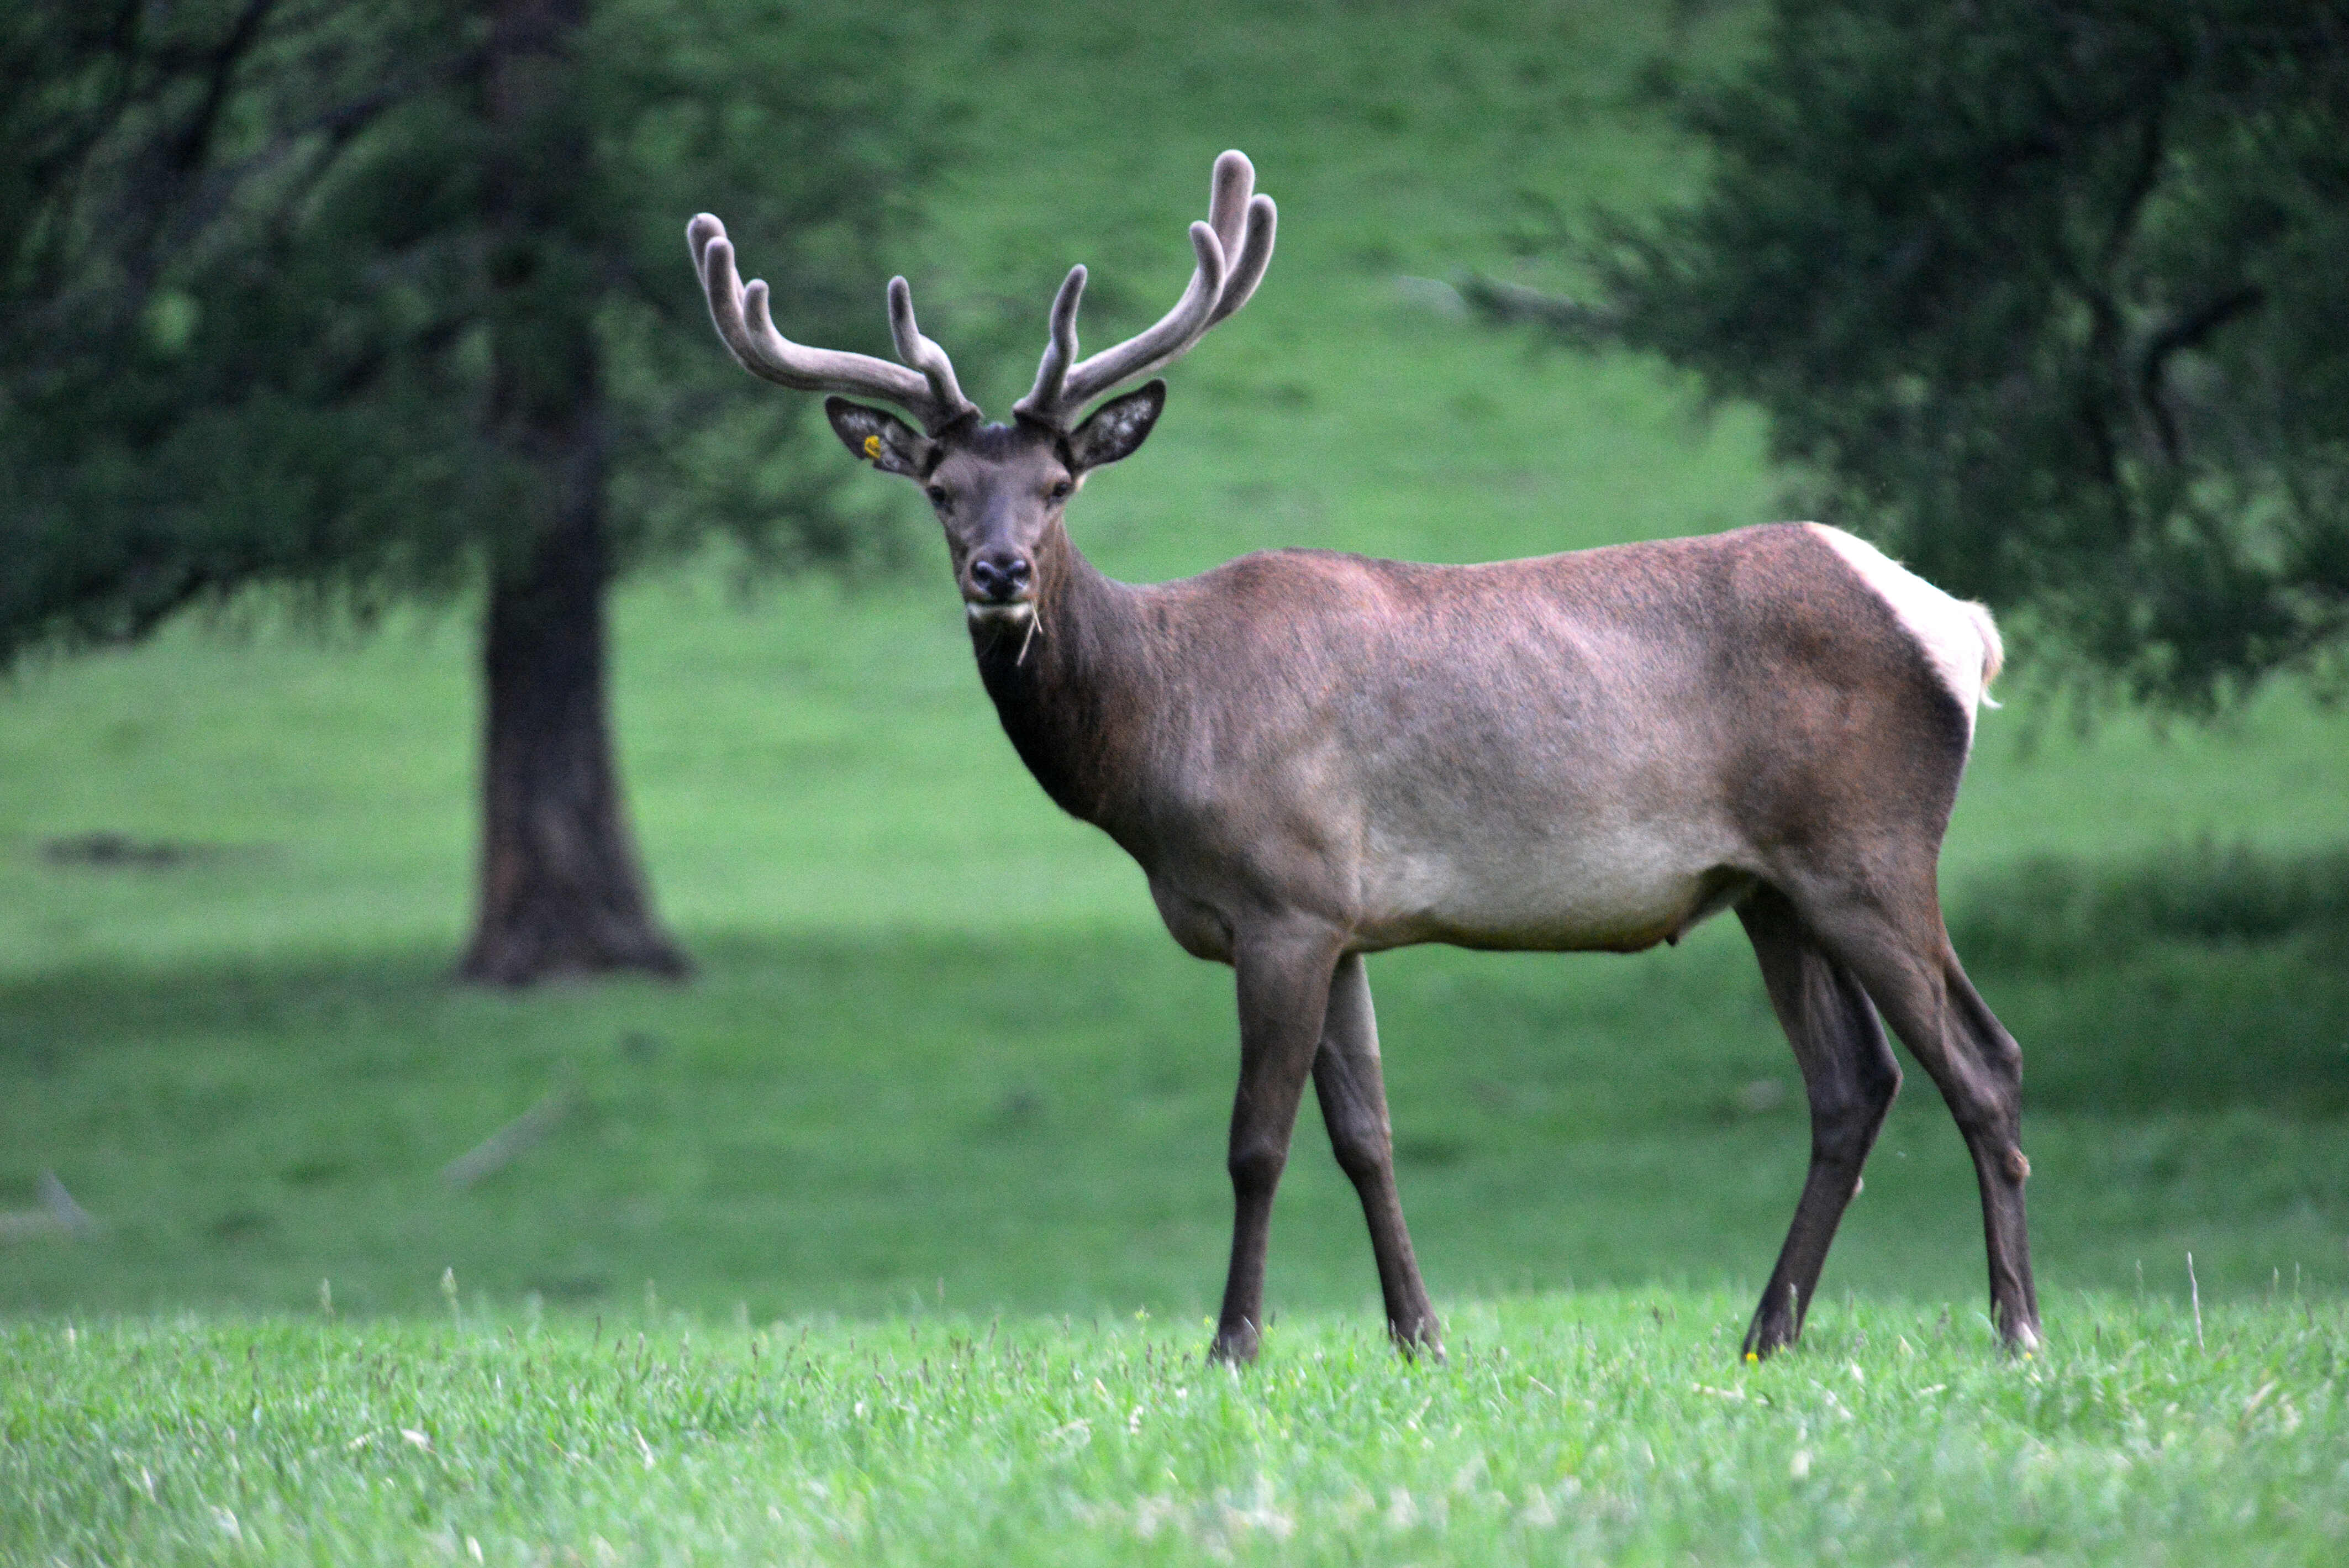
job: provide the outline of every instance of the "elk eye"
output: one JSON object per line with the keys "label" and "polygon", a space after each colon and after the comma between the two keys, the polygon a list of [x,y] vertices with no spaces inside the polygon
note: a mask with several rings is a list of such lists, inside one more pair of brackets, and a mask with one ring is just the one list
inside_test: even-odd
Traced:
{"label": "elk eye", "polygon": [[1048,491],[1048,499],[1054,502],[1065,500],[1072,492],[1073,486],[1071,481],[1065,479],[1052,484]]}
{"label": "elk eye", "polygon": [[926,497],[934,507],[943,511],[948,506],[950,496],[943,486],[932,485],[926,488]]}

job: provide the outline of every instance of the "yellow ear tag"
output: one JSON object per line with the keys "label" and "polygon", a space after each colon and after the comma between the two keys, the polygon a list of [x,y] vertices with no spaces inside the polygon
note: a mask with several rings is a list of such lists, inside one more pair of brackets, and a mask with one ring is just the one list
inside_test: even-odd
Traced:
{"label": "yellow ear tag", "polygon": [[878,462],[882,454],[883,445],[880,436],[876,435],[867,435],[863,444],[864,454],[871,460]]}

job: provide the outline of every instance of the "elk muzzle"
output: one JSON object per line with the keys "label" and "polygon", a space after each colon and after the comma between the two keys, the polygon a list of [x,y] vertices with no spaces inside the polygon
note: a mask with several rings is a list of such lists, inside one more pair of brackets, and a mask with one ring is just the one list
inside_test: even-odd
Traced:
{"label": "elk muzzle", "polygon": [[976,553],[966,568],[965,598],[968,615],[974,620],[997,619],[1020,620],[1032,614],[1033,566],[1028,556],[1015,550],[994,548]]}

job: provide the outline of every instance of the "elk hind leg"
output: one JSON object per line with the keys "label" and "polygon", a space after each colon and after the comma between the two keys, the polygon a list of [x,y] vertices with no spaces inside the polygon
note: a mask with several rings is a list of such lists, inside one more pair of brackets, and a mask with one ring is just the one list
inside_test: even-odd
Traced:
{"label": "elk hind leg", "polygon": [[1899,1071],[1878,1019],[1857,979],[1822,950],[1787,898],[1765,886],[1744,900],[1738,911],[1759,961],[1771,1002],[1802,1070],[1811,1114],[1812,1147],[1807,1176],[1789,1231],[1744,1343],[1748,1358],[1764,1357],[1797,1339],[1834,1235],[1860,1181],[1861,1170],[1900,1084]]}
{"label": "elk hind leg", "polygon": [[1864,897],[1819,899],[1805,906],[1806,917],[1837,959],[1855,972],[1884,1017],[1940,1087],[1975,1165],[1982,1200],[1992,1316],[2010,1350],[2029,1354],[2041,1343],[2040,1322],[2029,1259],[2023,1189],[2030,1169],[2020,1146],[2022,1056],[2020,1048],[1975,991],[1950,944],[1929,879],[1922,893],[1897,910]]}
{"label": "elk hind leg", "polygon": [[1953,1073],[1976,1110],[1972,1127],[1961,1118],[1976,1167],[1982,1203],[1992,1313],[2009,1348],[2027,1355],[2041,1344],[2041,1324],[2028,1250],[2024,1188],[2031,1168],[2020,1147],[2021,1050],[1973,987],[1944,934],[1939,947],[1949,1002],[1952,1054],[1962,1062],[1962,1073]]}
{"label": "elk hind leg", "polygon": [[1350,953],[1339,961],[1332,981],[1322,1036],[1313,1065],[1314,1085],[1337,1162],[1354,1185],[1364,1211],[1381,1287],[1390,1335],[1406,1355],[1425,1353],[1442,1359],[1441,1330],[1416,1263],[1394,1180],[1392,1136],[1370,987],[1362,956]]}

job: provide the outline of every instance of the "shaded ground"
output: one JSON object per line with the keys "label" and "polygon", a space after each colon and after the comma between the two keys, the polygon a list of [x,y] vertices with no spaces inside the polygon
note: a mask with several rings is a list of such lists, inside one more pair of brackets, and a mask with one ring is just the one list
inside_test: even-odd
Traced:
{"label": "shaded ground", "polygon": [[[1216,1289],[1229,1209],[1220,1152],[1234,1064],[1226,971],[1183,959],[1162,936],[998,935],[704,942],[705,977],[690,989],[625,985],[517,999],[448,989],[433,958],[333,965],[242,963],[17,982],[0,993],[0,1207],[32,1207],[46,1168],[105,1226],[95,1239],[29,1238],[0,1252],[0,1311],[305,1305],[327,1277],[346,1311],[411,1310],[434,1303],[443,1269],[492,1302],[636,1303],[646,1290],[700,1312],[884,1311],[944,1295],[969,1310],[1194,1312]],[[1439,1295],[1658,1281],[1758,1281],[1789,1216],[1808,1141],[1799,1084],[1733,922],[1719,922],[1675,952],[1572,960],[1420,951],[1374,961],[1406,1203]],[[1983,988],[2033,1049],[2029,1123],[2035,1251],[2047,1284],[2124,1290],[2183,1291],[2187,1250],[2213,1294],[2349,1284],[2349,1123],[2343,1118],[2349,979],[2313,939],[2211,950],[2164,943],[2079,973],[1986,973]],[[1971,1170],[1930,1083],[1914,1071],[1832,1262],[1826,1285],[1977,1305],[1982,1261]],[[1375,1293],[1359,1218],[1308,1110],[1276,1223],[1271,1297],[1276,1308],[1369,1304]],[[463,1189],[442,1169],[536,1107]]]}

